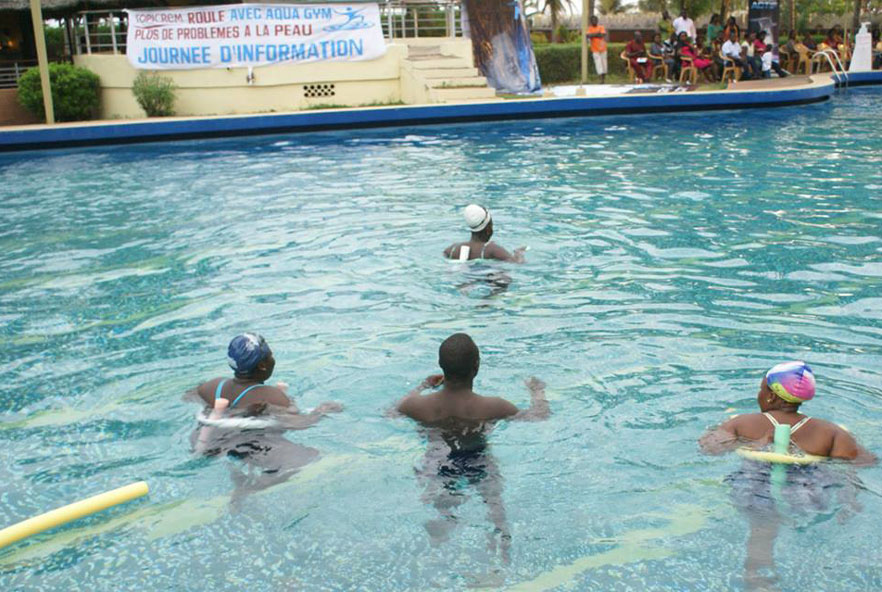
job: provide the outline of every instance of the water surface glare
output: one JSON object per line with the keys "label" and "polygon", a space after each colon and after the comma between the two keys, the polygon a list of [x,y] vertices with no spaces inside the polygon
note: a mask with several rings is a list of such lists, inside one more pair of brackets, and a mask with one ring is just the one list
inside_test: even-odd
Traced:
{"label": "water surface glare", "polygon": [[[741,590],[749,520],[732,501],[726,477],[741,466],[735,456],[700,456],[695,441],[706,428],[737,412],[753,411],[761,372],[778,361],[803,358],[814,366],[820,392],[805,411],[843,423],[878,455],[882,445],[882,92],[853,89],[822,105],[759,111],[539,121],[177,143],[0,156],[0,414],[0,525],[142,478],[151,483],[150,497],[0,552],[0,590],[167,590],[421,590],[503,586],[515,590]],[[483,351],[477,390],[528,405],[523,380],[534,374],[547,382],[553,414],[547,422],[502,424],[490,437],[512,540],[509,566],[487,545],[494,531],[479,493],[467,487],[448,541],[432,546],[424,524],[437,517],[415,475],[425,445],[410,422],[383,417],[387,408],[435,368],[439,341],[455,331],[469,331]],[[225,348],[231,336],[246,329],[264,333],[276,353],[276,379],[289,382],[301,408],[341,400],[346,410],[287,438],[322,454],[287,482],[231,505],[230,494],[244,467],[232,459],[195,459],[189,450],[196,408],[181,395],[201,380],[226,373]],[[877,467],[850,472],[838,466],[841,479],[817,508],[786,507],[776,546],[777,590],[858,590],[881,589],[882,471]],[[509,248],[530,245],[526,266],[502,266],[513,282],[496,295],[483,283],[463,287],[475,274],[441,259],[442,248],[463,237],[460,208],[472,201],[486,204],[495,215],[498,242]]]}

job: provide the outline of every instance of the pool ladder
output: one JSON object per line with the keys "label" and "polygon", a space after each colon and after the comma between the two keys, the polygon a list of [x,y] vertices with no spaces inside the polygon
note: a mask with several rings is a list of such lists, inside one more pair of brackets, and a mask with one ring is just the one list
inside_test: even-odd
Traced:
{"label": "pool ladder", "polygon": [[832,49],[826,49],[815,53],[815,56],[820,55],[825,57],[830,66],[838,86],[843,85],[846,89],[848,86],[848,75],[838,53]]}

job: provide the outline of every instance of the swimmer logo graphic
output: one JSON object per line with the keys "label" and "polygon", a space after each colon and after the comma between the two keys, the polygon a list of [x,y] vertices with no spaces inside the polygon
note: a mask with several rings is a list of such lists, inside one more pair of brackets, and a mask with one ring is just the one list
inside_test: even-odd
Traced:
{"label": "swimmer logo graphic", "polygon": [[347,17],[346,23],[329,25],[324,28],[325,31],[332,31],[355,30],[370,28],[376,25],[365,21],[365,17],[361,13],[366,9],[356,9],[349,7],[342,11],[335,10],[335,13],[340,14]]}
{"label": "swimmer logo graphic", "polygon": [[377,59],[386,52],[377,4],[365,4],[358,7],[323,4],[294,5],[240,4],[161,10],[128,10],[129,20],[126,55],[131,65],[137,69],[164,70],[207,68],[253,67],[284,63],[302,63],[322,61],[359,61]]}

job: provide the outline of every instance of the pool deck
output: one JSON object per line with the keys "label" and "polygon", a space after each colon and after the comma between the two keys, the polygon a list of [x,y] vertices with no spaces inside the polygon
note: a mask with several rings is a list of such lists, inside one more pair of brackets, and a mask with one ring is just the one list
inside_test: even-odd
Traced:
{"label": "pool deck", "polygon": [[[53,125],[12,126],[0,128],[0,152],[227,137],[334,130],[549,118],[704,111],[790,106],[825,101],[835,93],[837,84],[829,73],[736,84],[725,90],[698,90],[654,85],[585,87],[586,95],[579,95],[579,87],[555,87],[544,97],[456,103],[316,110],[282,113],[65,123]],[[882,84],[882,71],[850,74],[849,86],[864,84]]]}

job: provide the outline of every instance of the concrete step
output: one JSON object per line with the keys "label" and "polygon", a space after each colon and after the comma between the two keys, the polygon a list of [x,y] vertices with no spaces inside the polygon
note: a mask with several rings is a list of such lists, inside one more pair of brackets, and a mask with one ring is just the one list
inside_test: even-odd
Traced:
{"label": "concrete step", "polygon": [[407,58],[404,62],[407,66],[415,70],[429,70],[443,68],[467,68],[473,65],[467,60],[453,56],[417,56],[413,58]]}
{"label": "concrete step", "polygon": [[436,56],[441,54],[440,45],[408,45],[408,57],[416,57],[430,55]]}
{"label": "concrete step", "polygon": [[476,77],[481,75],[477,68],[464,68],[440,68],[429,70],[421,70],[420,75],[426,79],[445,78]]}
{"label": "concrete step", "polygon": [[426,83],[429,88],[481,88],[487,86],[487,79],[482,76],[472,76],[468,77],[456,77],[434,78],[426,77]]}
{"label": "concrete step", "polygon": [[471,99],[486,99],[495,98],[496,94],[494,89],[487,87],[469,87],[465,88],[429,88],[429,95],[430,99],[435,102],[454,102]]}

